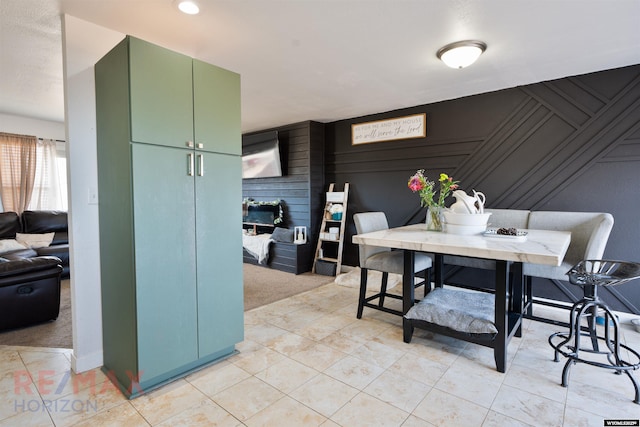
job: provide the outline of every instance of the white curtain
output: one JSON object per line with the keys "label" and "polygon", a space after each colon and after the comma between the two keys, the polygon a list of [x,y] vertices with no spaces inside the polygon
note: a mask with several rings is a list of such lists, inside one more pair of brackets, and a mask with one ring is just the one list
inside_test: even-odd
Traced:
{"label": "white curtain", "polygon": [[49,139],[44,139],[38,142],[36,155],[37,163],[33,191],[28,208],[30,210],[67,210],[66,177],[65,159],[59,155],[57,148],[56,141]]}

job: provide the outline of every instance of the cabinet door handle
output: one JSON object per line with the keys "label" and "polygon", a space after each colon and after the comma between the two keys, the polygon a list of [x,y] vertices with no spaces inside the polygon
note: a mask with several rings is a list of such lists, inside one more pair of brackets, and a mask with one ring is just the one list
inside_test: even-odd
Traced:
{"label": "cabinet door handle", "polygon": [[193,172],[194,166],[194,160],[193,153],[189,153],[188,155],[187,153],[188,161],[187,170],[188,176],[194,176]]}
{"label": "cabinet door handle", "polygon": [[198,156],[198,176],[203,176],[204,174],[204,163],[203,156],[204,155],[200,154]]}
{"label": "cabinet door handle", "polygon": [[194,146],[194,145],[193,141],[188,141],[185,143],[186,147],[191,148],[195,147]]}

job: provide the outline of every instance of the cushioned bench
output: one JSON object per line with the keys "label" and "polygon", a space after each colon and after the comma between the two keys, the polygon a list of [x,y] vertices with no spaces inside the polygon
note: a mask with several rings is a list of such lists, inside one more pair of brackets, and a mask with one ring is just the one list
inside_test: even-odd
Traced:
{"label": "cushioned bench", "polygon": [[[565,306],[533,299],[533,277],[555,280],[567,280],[567,271],[579,262],[585,259],[602,259],[614,221],[612,215],[608,213],[586,212],[538,211],[501,209],[486,209],[485,212],[492,212],[489,221],[490,227],[513,227],[519,229],[538,229],[564,231],[571,231],[571,242],[561,266],[548,266],[523,263],[523,273],[525,277],[525,287],[528,301],[527,316],[532,317],[532,306],[534,302],[546,305]],[[444,264],[483,269],[495,269],[495,261],[452,256],[444,256]],[[585,287],[585,293],[593,292],[591,288]],[[536,318],[543,321],[548,319]]]}

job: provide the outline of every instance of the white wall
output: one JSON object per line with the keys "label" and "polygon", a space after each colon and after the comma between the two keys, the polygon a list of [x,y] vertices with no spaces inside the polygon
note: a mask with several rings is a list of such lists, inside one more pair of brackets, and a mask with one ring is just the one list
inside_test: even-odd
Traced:
{"label": "white wall", "polygon": [[0,113],[0,132],[28,135],[33,135],[40,138],[59,140],[65,140],[65,126],[64,122],[59,122],[44,120],[21,116]]}
{"label": "white wall", "polygon": [[72,367],[75,372],[83,372],[103,365],[99,239],[98,204],[89,204],[89,192],[97,190],[96,134],[94,64],[123,38],[122,34],[64,14],[62,24],[66,130],[66,139],[68,143],[69,219],[72,311],[73,321],[73,346]]}

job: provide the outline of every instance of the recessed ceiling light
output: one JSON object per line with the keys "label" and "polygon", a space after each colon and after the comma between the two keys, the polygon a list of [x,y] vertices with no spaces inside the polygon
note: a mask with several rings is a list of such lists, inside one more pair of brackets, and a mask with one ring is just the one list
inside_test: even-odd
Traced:
{"label": "recessed ceiling light", "polygon": [[196,1],[192,0],[181,0],[179,1],[178,2],[178,6],[179,10],[186,14],[194,15],[199,13],[200,10],[198,5]]}
{"label": "recessed ceiling light", "polygon": [[487,46],[484,42],[472,40],[465,40],[451,43],[439,49],[436,56],[443,61],[449,67],[458,69],[466,67],[474,63],[482,53],[486,50]]}

